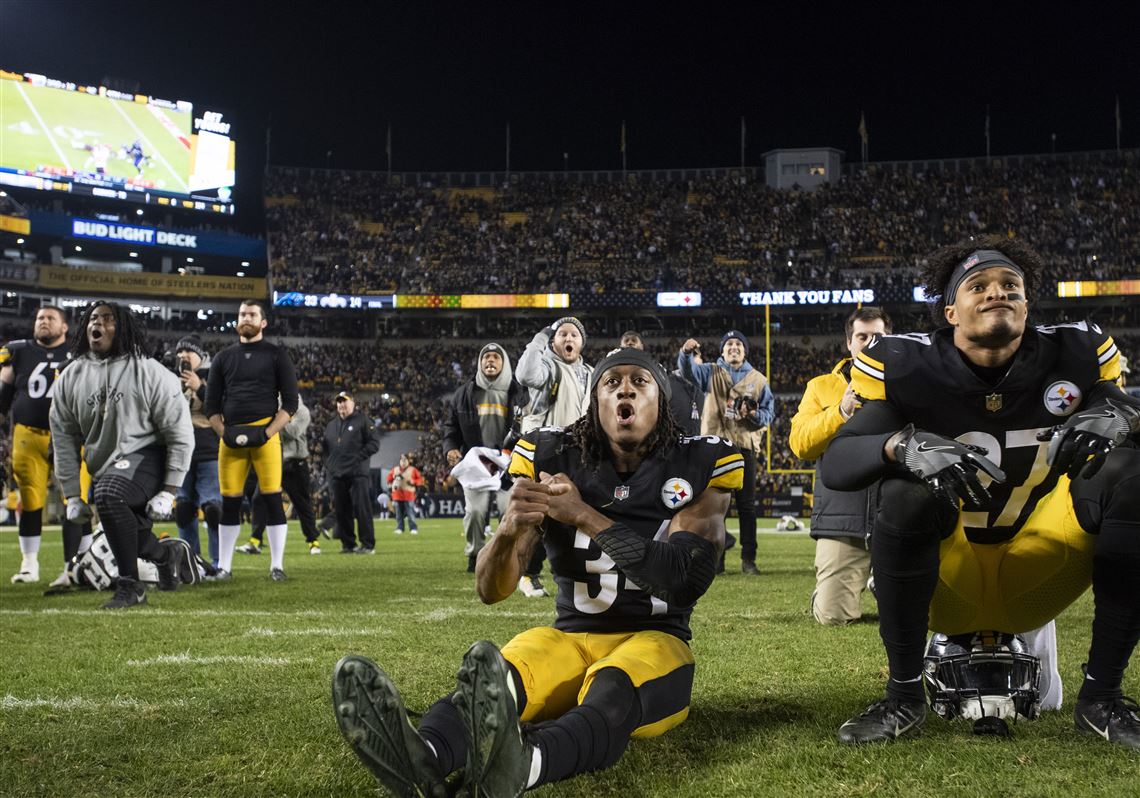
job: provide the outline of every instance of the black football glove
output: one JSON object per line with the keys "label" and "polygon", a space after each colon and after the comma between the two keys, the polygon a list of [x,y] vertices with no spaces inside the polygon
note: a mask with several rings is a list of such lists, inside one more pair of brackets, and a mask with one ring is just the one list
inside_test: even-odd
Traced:
{"label": "black football glove", "polygon": [[981,469],[996,482],[1005,483],[1006,474],[985,456],[989,452],[984,448],[966,444],[932,433],[915,429],[913,424],[908,424],[894,450],[896,461],[930,485],[936,496],[950,503],[957,509],[959,499],[967,500],[975,506],[982,506],[990,499],[990,495],[979,479],[977,473]]}
{"label": "black football glove", "polygon": [[1075,413],[1063,424],[1039,434],[1037,439],[1050,442],[1045,459],[1054,471],[1065,472],[1071,480],[1080,476],[1091,478],[1101,469],[1108,453],[1140,430],[1140,411],[1129,405],[1107,399],[1107,403]]}
{"label": "black football glove", "polygon": [[242,425],[238,426],[226,426],[224,430],[223,439],[226,445],[231,448],[256,448],[265,444],[268,440],[266,433],[266,427],[260,426]]}

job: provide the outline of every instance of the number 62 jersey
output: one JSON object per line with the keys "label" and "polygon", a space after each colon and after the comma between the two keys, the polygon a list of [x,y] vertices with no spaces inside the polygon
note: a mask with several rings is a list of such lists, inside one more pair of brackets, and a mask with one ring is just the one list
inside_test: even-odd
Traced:
{"label": "number 62 jersey", "polygon": [[0,367],[10,366],[14,368],[16,394],[10,414],[14,423],[41,429],[48,429],[52,389],[60,372],[70,360],[70,353],[66,343],[47,349],[30,338],[12,341],[0,348]]}
{"label": "number 62 jersey", "polygon": [[[922,429],[987,449],[987,457],[1006,472],[1005,484],[989,484],[988,475],[979,475],[992,497],[985,506],[963,505],[961,519],[967,538],[974,543],[996,543],[1013,538],[1040,500],[1057,486],[1059,477],[1046,464],[1048,441],[1038,441],[1038,435],[1066,421],[1074,412],[1104,400],[1099,394],[1116,390],[1113,384],[1119,375],[1119,353],[1112,339],[1091,322],[1028,327],[1006,373],[994,384],[988,384],[966,362],[953,341],[953,330],[943,329],[931,334],[884,335],[858,355],[852,370],[852,387],[863,400],[882,400],[889,408],[873,407],[873,401],[857,412],[842,434],[870,435],[896,431],[909,422]],[[872,418],[894,429],[869,429]]]}
{"label": "number 62 jersey", "polygon": [[[529,434],[515,445],[509,469],[511,474],[536,480],[541,472],[568,474],[586,503],[615,522],[620,522],[647,539],[665,540],[672,517],[709,488],[740,489],[743,481],[743,457],[735,445],[714,436],[685,437],[665,455],[649,456],[632,475],[619,475],[607,460],[595,470],[582,464],[580,450],[573,446],[569,434],[558,428],[545,428]],[[558,589],[556,628],[566,632],[614,633],[658,630],[688,641],[691,637],[688,620],[693,607],[674,607],[633,584],[591,538],[572,527],[547,518],[543,526],[543,539]]]}

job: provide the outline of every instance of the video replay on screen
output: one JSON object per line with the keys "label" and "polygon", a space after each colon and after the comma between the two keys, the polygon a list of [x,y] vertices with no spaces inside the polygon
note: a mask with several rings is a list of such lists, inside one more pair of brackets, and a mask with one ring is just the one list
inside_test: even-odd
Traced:
{"label": "video replay on screen", "polygon": [[235,183],[235,142],[231,121],[222,111],[201,108],[185,100],[170,101],[143,94],[129,94],[100,86],[78,84],[41,75],[0,69],[0,184],[233,215],[232,195]]}

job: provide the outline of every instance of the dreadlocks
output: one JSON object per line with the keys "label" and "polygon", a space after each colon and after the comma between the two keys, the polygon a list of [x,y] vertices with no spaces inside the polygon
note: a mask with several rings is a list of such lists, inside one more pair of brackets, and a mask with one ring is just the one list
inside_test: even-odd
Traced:
{"label": "dreadlocks", "polygon": [[[601,424],[596,401],[592,401],[586,414],[568,428],[569,438],[569,445],[578,447],[581,452],[581,463],[588,468],[595,469],[603,462],[611,457],[611,452],[606,434]],[[673,421],[665,394],[658,392],[658,423],[646,439],[644,445],[648,456],[664,455],[675,446],[683,435],[682,430]]]}
{"label": "dreadlocks", "polygon": [[1020,239],[1013,239],[1003,235],[989,234],[942,247],[929,256],[921,272],[922,281],[931,316],[937,326],[945,326],[944,305],[953,303],[955,297],[943,297],[949,279],[957,265],[976,250],[997,250],[1019,266],[1022,271],[1027,298],[1032,297],[1037,277],[1043,272],[1045,265],[1040,255]]}
{"label": "dreadlocks", "polygon": [[87,328],[96,308],[103,307],[110,309],[114,316],[115,324],[115,332],[112,344],[107,356],[116,357],[124,354],[144,358],[151,356],[147,346],[147,331],[141,320],[125,306],[118,303],[106,301],[98,301],[89,305],[84,309],[78,322],[72,347],[72,356],[77,358],[86,354],[90,351]]}

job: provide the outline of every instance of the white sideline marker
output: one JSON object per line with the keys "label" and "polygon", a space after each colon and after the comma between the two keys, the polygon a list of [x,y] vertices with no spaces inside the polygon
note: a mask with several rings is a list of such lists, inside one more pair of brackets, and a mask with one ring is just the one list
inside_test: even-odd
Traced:
{"label": "white sideline marker", "polygon": [[107,700],[98,700],[80,696],[73,696],[65,698],[20,698],[7,693],[0,701],[0,710],[38,709],[43,708],[60,711],[99,711],[116,709],[150,710],[186,706],[186,702],[180,699],[162,702],[148,702],[129,697],[120,696]]}
{"label": "white sideline marker", "polygon": [[126,665],[133,667],[147,667],[155,665],[224,665],[285,666],[312,661],[307,659],[301,660],[293,660],[281,657],[227,655],[195,657],[188,654],[166,655],[140,660],[127,660]]}

